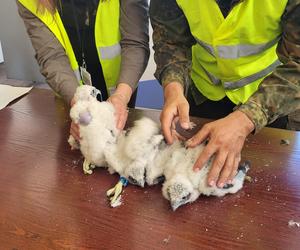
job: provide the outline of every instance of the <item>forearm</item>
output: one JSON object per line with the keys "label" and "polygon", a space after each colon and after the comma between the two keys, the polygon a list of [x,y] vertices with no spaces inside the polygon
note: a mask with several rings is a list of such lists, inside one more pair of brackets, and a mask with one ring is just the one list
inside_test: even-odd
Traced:
{"label": "forearm", "polygon": [[127,105],[129,103],[131,96],[133,92],[132,89],[130,85],[126,83],[119,83],[116,89],[116,91],[110,96],[117,96],[121,98],[123,102]]}
{"label": "forearm", "polygon": [[17,1],[20,16],[21,16],[23,20],[34,49],[36,54],[35,56],[38,63],[40,67],[40,71],[45,78],[47,82],[53,90],[63,98],[65,102],[69,104],[73,96],[78,85],[78,81],[70,65],[70,63],[64,49],[51,31],[35,16],[18,2]]}
{"label": "forearm", "polygon": [[255,131],[257,132],[266,125],[277,119],[278,117],[286,115],[295,110],[300,108],[300,17],[300,3],[292,9],[289,9],[289,13],[283,21],[283,33],[282,38],[278,46],[277,51],[280,60],[283,64],[276,69],[271,75],[264,79],[257,92],[243,105],[239,107],[239,110],[245,113],[252,120],[256,127]]}
{"label": "forearm", "polygon": [[177,82],[183,85],[187,83],[191,66],[191,48],[195,41],[191,34],[185,17],[177,5],[176,1],[170,0],[162,2],[158,0],[152,0],[150,7],[150,17],[153,30],[153,39],[155,52],[154,57],[157,67],[155,75],[162,85],[166,85],[172,82]]}
{"label": "forearm", "polygon": [[120,75],[118,80],[118,84],[122,83],[130,86],[133,91],[136,87],[138,82],[144,72],[148,62],[149,56],[149,32],[148,25],[149,27],[148,14],[148,0],[122,0],[121,3],[120,23],[121,31],[121,53],[122,59]]}

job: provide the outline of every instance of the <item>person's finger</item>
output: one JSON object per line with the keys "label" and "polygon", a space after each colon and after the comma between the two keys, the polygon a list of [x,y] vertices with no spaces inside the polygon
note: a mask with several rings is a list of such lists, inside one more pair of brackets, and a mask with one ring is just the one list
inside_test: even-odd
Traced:
{"label": "person's finger", "polygon": [[172,129],[172,134],[173,138],[174,138],[181,141],[186,141],[186,139],[183,135],[179,134],[176,130]]}
{"label": "person's finger", "polygon": [[71,108],[75,103],[75,98],[73,97],[70,103]]}
{"label": "person's finger", "polygon": [[218,187],[222,188],[224,185],[228,183],[229,179],[230,176],[234,167],[235,158],[234,154],[228,154],[227,158],[226,159],[225,163],[218,180],[217,183]]}
{"label": "person's finger", "polygon": [[71,133],[74,138],[78,141],[81,139],[79,134],[77,130],[73,129],[71,129]]}
{"label": "person's finger", "polygon": [[171,129],[176,130],[179,119],[179,118],[180,117],[177,116],[173,117],[173,119],[171,125]]}
{"label": "person's finger", "polygon": [[189,107],[188,103],[183,103],[178,106],[178,110],[180,125],[183,129],[189,129],[190,127],[189,111]]}
{"label": "person's finger", "polygon": [[70,133],[75,139],[79,141],[80,139],[80,133],[79,126],[73,122],[72,121],[70,129]]}
{"label": "person's finger", "polygon": [[162,132],[168,144],[172,144],[173,142],[173,138],[171,130],[172,119],[173,121],[174,115],[172,113],[166,112],[163,111],[161,115],[161,122]]}
{"label": "person's finger", "polygon": [[70,130],[70,134],[73,136],[76,141],[79,141],[80,139],[80,137],[79,137],[77,132],[75,132],[77,131],[71,128]]}
{"label": "person's finger", "polygon": [[208,161],[213,155],[216,151],[216,147],[213,145],[208,144],[203,150],[200,154],[193,167],[194,172],[195,171],[199,171]]}
{"label": "person's finger", "polygon": [[117,107],[115,107],[115,111],[114,115],[116,120],[116,127],[118,128],[120,122],[120,118],[122,113]]}
{"label": "person's finger", "polygon": [[[222,151],[218,151],[213,160],[212,166],[208,174],[207,181],[209,186],[214,186],[216,183],[219,177],[220,173],[224,166],[226,159],[228,155],[228,152],[225,152],[221,150]],[[217,186],[219,187],[223,187],[224,185],[224,183],[219,183],[221,184]]]}
{"label": "person's finger", "polygon": [[79,137],[80,137],[80,132],[79,125],[74,123],[73,122],[73,126],[72,126],[74,130],[75,130]]}
{"label": "person's finger", "polygon": [[194,147],[201,143],[206,139],[208,138],[210,133],[210,129],[208,125],[204,125],[200,130],[200,131],[187,141],[186,145],[189,147]]}
{"label": "person's finger", "polygon": [[240,155],[235,157],[233,166],[230,176],[228,178],[230,183],[231,182],[232,182],[237,173],[238,167],[241,159]]}
{"label": "person's finger", "polygon": [[117,129],[123,130],[123,129],[125,125],[127,120],[128,114],[127,110],[126,110],[120,114],[117,125]]}

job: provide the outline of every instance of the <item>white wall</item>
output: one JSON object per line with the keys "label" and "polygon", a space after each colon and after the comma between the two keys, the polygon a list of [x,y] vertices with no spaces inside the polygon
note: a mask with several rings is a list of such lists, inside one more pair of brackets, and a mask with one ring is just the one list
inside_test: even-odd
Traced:
{"label": "white wall", "polygon": [[34,57],[34,52],[30,41],[25,30],[24,24],[20,17],[19,17],[15,0],[0,0],[0,39],[2,43],[5,65],[7,76],[9,78],[24,80],[35,81],[39,82],[44,81],[43,78],[39,72],[38,66]]}
{"label": "white wall", "polygon": [[2,63],[4,61],[2,49],[1,43],[1,39],[0,42],[0,63]]}
{"label": "white wall", "polygon": [[154,74],[156,67],[153,57],[153,51],[152,46],[153,48],[152,33],[152,29],[151,24],[149,29],[150,43],[150,56],[149,60],[148,65],[145,72],[144,73],[141,79],[141,81],[148,80],[153,80],[154,78]]}

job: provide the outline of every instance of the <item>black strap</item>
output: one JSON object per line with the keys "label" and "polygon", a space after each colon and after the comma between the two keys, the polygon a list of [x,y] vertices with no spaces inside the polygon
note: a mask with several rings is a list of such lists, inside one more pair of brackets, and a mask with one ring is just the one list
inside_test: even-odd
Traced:
{"label": "black strap", "polygon": [[85,58],[83,50],[83,39],[82,41],[81,36],[78,22],[75,10],[75,7],[74,0],[71,0],[72,8],[72,9],[74,20],[77,36],[79,43],[80,50],[82,58],[82,67],[86,68]]}

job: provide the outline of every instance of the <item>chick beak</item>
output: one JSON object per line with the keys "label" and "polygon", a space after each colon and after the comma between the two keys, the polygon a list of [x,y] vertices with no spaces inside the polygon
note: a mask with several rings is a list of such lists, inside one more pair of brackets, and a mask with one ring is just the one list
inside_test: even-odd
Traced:
{"label": "chick beak", "polygon": [[95,88],[94,88],[91,93],[91,95],[95,98],[100,94],[101,96],[101,94],[100,90],[99,90]]}
{"label": "chick beak", "polygon": [[144,188],[144,183],[145,185],[144,179],[143,181],[137,182],[137,183],[140,187]]}
{"label": "chick beak", "polygon": [[130,176],[129,175],[128,180],[131,184],[141,186],[139,187],[144,187],[145,181],[143,180],[139,181],[134,178]]}
{"label": "chick beak", "polygon": [[174,211],[181,205],[175,202],[171,202],[171,206],[173,211]]}

